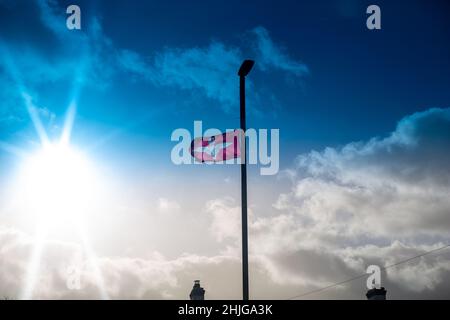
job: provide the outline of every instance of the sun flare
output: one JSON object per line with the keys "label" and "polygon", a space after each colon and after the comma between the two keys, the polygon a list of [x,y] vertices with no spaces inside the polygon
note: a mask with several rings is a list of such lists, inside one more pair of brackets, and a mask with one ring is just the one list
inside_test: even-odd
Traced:
{"label": "sun flare", "polygon": [[50,144],[43,147],[40,151],[26,159],[23,167],[21,171],[20,184],[21,199],[26,206],[28,213],[33,213],[40,222],[44,222],[49,226],[63,222],[71,224],[78,221],[85,215],[94,196],[96,183],[95,174],[91,164],[83,154],[66,144]]}

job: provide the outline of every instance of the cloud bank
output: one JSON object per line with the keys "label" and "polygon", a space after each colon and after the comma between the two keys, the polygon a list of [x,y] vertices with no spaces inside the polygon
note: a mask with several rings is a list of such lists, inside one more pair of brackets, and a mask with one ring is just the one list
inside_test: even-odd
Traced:
{"label": "cloud bank", "polygon": [[[449,244],[450,214],[450,148],[450,109],[434,108],[402,118],[394,132],[385,138],[374,138],[369,141],[350,143],[341,148],[327,148],[320,152],[315,151],[298,156],[295,168],[291,171],[292,187],[291,192],[280,195],[274,206],[275,211],[269,216],[252,215],[250,221],[250,248],[254,268],[262,268],[269,276],[270,280],[284,287],[287,293],[294,283],[299,294],[304,293],[363,274],[369,265],[374,264],[385,267]],[[387,287],[391,298],[449,298],[450,289],[447,284],[450,278],[450,251],[446,249],[437,254],[432,254],[383,271],[382,284]],[[230,240],[226,251],[239,255],[240,227],[239,219],[240,206],[226,198],[212,201],[206,206],[213,218],[211,230],[218,241]],[[357,281],[310,296],[305,298],[364,298],[366,277]],[[287,294],[279,298],[289,298]]]}
{"label": "cloud bank", "polygon": [[[450,136],[450,109],[435,108],[408,116],[400,121],[395,131],[386,138],[374,138],[369,141],[350,143],[340,148],[328,148],[320,152],[314,151],[299,156],[293,170],[291,191],[280,195],[269,215],[261,216],[254,209],[250,210],[250,263],[252,298],[287,299],[363,274],[369,265],[374,264],[385,267],[449,244],[450,184],[449,154]],[[203,208],[210,225],[208,231],[223,248],[216,255],[204,256],[186,253],[170,260],[156,251],[146,256],[99,256],[97,260],[105,285],[105,290],[109,298],[158,299],[186,299],[194,279],[200,278],[206,287],[208,299],[240,298],[240,206],[233,198],[210,199]],[[35,298],[100,298],[98,280],[81,253],[82,249],[77,244],[48,241],[43,255],[37,288],[34,294]],[[447,299],[450,295],[450,253],[448,249],[422,257],[383,271],[382,284],[387,288],[389,299],[428,298]],[[19,297],[25,279],[24,275],[33,245],[33,239],[24,232],[4,227],[0,229],[0,294]],[[312,299],[364,299],[366,277],[305,297]],[[67,269],[81,254],[81,290],[67,290]],[[181,209],[180,205],[166,198],[160,198],[158,210]]]}

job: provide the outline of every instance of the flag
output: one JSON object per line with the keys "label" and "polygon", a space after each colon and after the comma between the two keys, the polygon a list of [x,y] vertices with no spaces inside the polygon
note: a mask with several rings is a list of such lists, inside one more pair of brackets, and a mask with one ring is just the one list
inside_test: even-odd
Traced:
{"label": "flag", "polygon": [[190,151],[191,155],[199,162],[219,162],[240,157],[239,130],[235,130],[231,132],[228,132],[218,135],[206,137],[198,137],[191,141]]}

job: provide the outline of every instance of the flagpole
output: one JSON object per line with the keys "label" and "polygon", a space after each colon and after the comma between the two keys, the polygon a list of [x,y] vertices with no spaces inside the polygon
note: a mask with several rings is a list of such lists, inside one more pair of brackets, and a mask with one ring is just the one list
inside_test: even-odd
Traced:
{"label": "flagpole", "polygon": [[246,129],[245,95],[245,78],[253,67],[255,61],[249,60],[245,60],[240,67],[238,74],[240,78],[240,127],[242,136],[241,139],[241,197],[242,216],[241,214],[242,222],[242,256],[243,288],[243,300],[249,300],[249,286],[248,263],[248,229],[247,206],[247,168],[246,145],[245,133]]}

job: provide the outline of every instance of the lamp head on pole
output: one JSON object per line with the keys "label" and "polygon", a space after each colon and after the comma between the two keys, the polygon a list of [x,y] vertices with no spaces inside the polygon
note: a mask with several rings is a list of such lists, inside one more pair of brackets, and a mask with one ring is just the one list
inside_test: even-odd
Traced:
{"label": "lamp head on pole", "polygon": [[248,74],[251,70],[254,65],[254,61],[252,60],[245,60],[242,64],[238,72],[238,74],[240,77],[244,77],[248,75]]}

